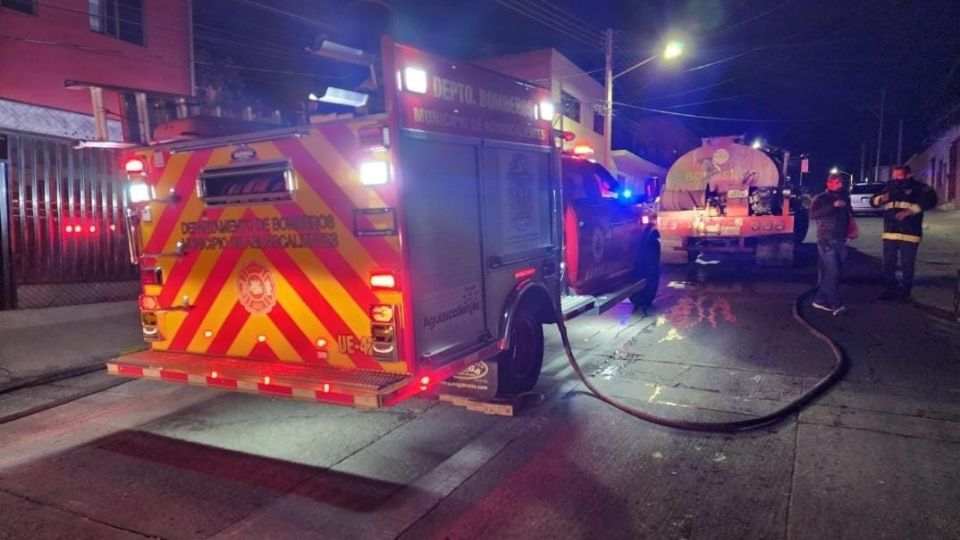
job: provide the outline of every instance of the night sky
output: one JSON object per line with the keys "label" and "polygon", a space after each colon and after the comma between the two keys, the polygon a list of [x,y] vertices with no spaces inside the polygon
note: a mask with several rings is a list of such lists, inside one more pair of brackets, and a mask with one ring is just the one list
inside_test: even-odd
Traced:
{"label": "night sky", "polygon": [[198,49],[208,51],[210,63],[235,67],[225,69],[245,86],[245,93],[266,103],[294,109],[307,93],[329,84],[351,86],[363,75],[308,55],[303,49],[323,37],[372,50],[380,33],[390,31],[397,39],[452,58],[468,59],[554,46],[602,82],[602,31],[609,26],[615,30],[616,72],[654,53],[668,34],[686,34],[690,52],[676,65],[650,63],[617,80],[615,87],[615,116],[635,117],[662,111],[676,115],[701,136],[733,134],[760,136],[773,145],[811,155],[815,176],[836,164],[853,173],[859,171],[861,142],[867,141],[869,169],[876,147],[881,88],[886,87],[886,118],[881,161],[889,164],[896,158],[897,122],[904,119],[904,160],[921,145],[930,128],[948,105],[960,101],[960,0],[658,0],[650,1],[442,0],[321,0],[308,2],[289,0],[195,0]]}

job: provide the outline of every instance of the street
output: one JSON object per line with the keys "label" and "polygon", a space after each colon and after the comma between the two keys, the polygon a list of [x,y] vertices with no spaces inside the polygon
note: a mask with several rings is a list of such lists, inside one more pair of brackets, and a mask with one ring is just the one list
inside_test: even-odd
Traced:
{"label": "street", "polygon": [[[565,359],[556,329],[548,326],[546,361],[538,389],[545,401],[512,418],[481,415],[425,397],[413,399],[396,408],[369,412],[136,380],[0,425],[0,538],[411,538],[947,538],[960,536],[960,353],[960,328],[936,310],[875,302],[879,219],[864,217],[845,289],[850,313],[835,318],[804,308],[806,318],[841,344],[852,364],[844,380],[811,407],[771,428],[736,435],[690,433],[654,426],[629,417],[585,393]],[[570,322],[569,331],[577,357],[599,388],[628,403],[667,417],[706,420],[738,419],[771,411],[794,398],[828,372],[834,362],[830,350],[791,319],[792,301],[816,281],[810,243],[793,272],[734,264],[708,268],[666,267],[654,310],[634,314],[626,303],[602,316],[583,316]],[[2,414],[115,381],[99,372],[0,396]],[[927,233],[929,245],[956,254],[956,234],[937,217]],[[921,266],[924,287],[946,284],[946,277],[928,276]]]}

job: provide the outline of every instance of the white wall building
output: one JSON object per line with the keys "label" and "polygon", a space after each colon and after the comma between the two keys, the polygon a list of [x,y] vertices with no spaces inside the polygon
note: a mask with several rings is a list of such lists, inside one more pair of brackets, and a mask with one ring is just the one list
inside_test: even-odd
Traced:
{"label": "white wall building", "polygon": [[960,150],[960,125],[956,125],[946,131],[924,150],[912,156],[908,162],[916,178],[928,184],[937,191],[941,208],[946,209],[954,209],[958,207],[958,192],[960,192]]}
{"label": "white wall building", "polygon": [[553,127],[574,133],[576,139],[565,144],[565,149],[572,149],[578,145],[587,145],[593,149],[597,158],[602,158],[605,141],[603,108],[605,93],[602,85],[555,49],[541,49],[532,51],[479,60],[478,64],[502,73],[549,88],[554,103],[558,104],[558,112],[562,113],[560,121]]}

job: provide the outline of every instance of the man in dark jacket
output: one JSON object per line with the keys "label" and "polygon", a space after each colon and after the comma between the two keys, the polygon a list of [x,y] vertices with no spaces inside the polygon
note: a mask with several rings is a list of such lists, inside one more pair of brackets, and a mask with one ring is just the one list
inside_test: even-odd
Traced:
{"label": "man in dark jacket", "polygon": [[826,181],[827,190],[814,198],[810,210],[810,218],[816,220],[818,249],[820,264],[820,280],[817,293],[812,307],[830,312],[836,315],[845,310],[839,292],[839,280],[841,267],[846,257],[847,241],[856,236],[856,228],[853,222],[853,214],[849,204],[843,194],[843,180],[839,174],[831,174]]}
{"label": "man in dark jacket", "polygon": [[[938,202],[935,190],[913,178],[910,166],[900,165],[893,168],[892,181],[887,183],[883,191],[871,198],[871,206],[884,209],[883,258],[883,277],[886,290],[880,298],[884,300],[909,300],[914,276],[917,251],[922,238],[923,220],[924,211],[935,208]],[[903,276],[898,288],[896,273],[898,256]]]}

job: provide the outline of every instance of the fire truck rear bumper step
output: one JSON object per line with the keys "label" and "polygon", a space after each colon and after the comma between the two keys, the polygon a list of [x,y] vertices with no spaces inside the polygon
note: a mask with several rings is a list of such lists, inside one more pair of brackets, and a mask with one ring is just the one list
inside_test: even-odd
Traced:
{"label": "fire truck rear bumper step", "polygon": [[587,312],[594,308],[596,300],[594,296],[577,295],[561,296],[561,309],[565,320],[569,320],[577,316]]}
{"label": "fire truck rear bumper step", "polygon": [[646,279],[641,279],[617,290],[606,294],[596,296],[582,295],[570,295],[561,297],[561,310],[564,316],[564,320],[570,320],[585,313],[590,313],[596,315],[603,314],[641,290],[646,286]]}
{"label": "fire truck rear bumper step", "polygon": [[596,297],[596,314],[602,314],[628,299],[629,297],[645,288],[646,284],[646,279],[640,279],[639,281],[629,284],[621,289],[604,295],[600,295]]}
{"label": "fire truck rear bumper step", "polygon": [[156,351],[143,351],[119,357],[107,362],[108,373],[116,376],[144,378],[280,397],[317,401],[364,408],[376,408],[390,404],[412,384],[414,378],[407,374],[401,374],[343,369],[288,363],[266,362],[183,353]]}

